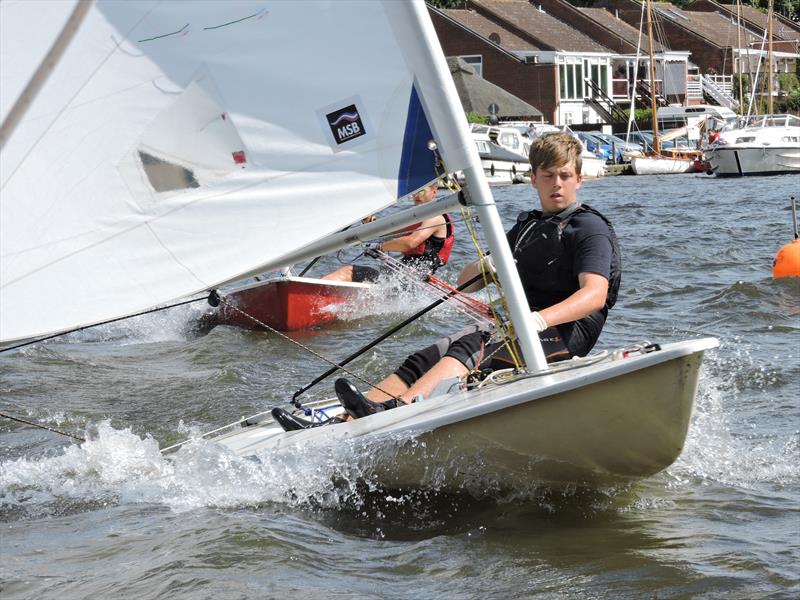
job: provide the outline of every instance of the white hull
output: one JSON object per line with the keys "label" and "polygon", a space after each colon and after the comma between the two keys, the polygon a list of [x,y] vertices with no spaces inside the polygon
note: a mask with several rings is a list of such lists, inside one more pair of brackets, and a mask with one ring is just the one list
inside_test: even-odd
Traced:
{"label": "white hull", "polygon": [[597,178],[604,177],[606,173],[605,162],[603,159],[592,156],[582,156],[582,168],[581,173],[584,178]]}
{"label": "white hull", "polygon": [[481,163],[488,183],[519,183],[523,181],[524,173],[530,170],[529,164],[524,162],[516,162],[493,159],[481,159]]}
{"label": "white hull", "polygon": [[631,168],[636,175],[680,174],[689,172],[693,169],[694,161],[690,159],[676,159],[660,157],[631,157]]}
{"label": "white hull", "polygon": [[714,338],[665,345],[661,350],[613,360],[609,358],[587,366],[468,391],[453,392],[344,424],[284,433],[270,418],[250,426],[233,425],[233,430],[215,439],[238,455],[257,455],[268,461],[268,452],[297,446],[301,453],[317,446],[355,444],[363,456],[362,475],[388,488],[418,487],[451,490],[498,488],[515,489],[529,485],[604,485],[626,482],[653,475],[670,465],[681,453],[691,416],[703,351],[718,345]]}
{"label": "white hull", "polygon": [[720,176],[738,176],[795,173],[800,173],[800,144],[795,144],[791,146],[777,147],[741,147],[723,146],[706,149],[705,154],[713,173]]}

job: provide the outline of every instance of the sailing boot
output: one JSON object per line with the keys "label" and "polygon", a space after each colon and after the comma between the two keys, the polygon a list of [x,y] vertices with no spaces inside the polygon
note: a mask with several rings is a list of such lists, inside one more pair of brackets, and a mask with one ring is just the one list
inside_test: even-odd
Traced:
{"label": "sailing boot", "polygon": [[355,419],[359,418],[387,410],[395,408],[404,404],[403,402],[395,399],[390,399],[383,402],[373,402],[368,399],[350,382],[344,378],[340,378],[335,381],[335,392],[342,405],[350,416]]}
{"label": "sailing boot", "polygon": [[272,416],[281,426],[285,432],[311,428],[344,422],[344,420],[337,416],[323,422],[316,422],[300,418],[292,414],[284,409],[279,407],[274,407],[271,412]]}

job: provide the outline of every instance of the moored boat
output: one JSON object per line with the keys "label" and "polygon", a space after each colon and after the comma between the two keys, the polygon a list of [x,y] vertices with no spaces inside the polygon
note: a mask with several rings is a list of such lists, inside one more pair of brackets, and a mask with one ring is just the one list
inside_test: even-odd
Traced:
{"label": "moored boat", "polygon": [[716,143],[704,149],[704,154],[709,165],[710,172],[718,176],[739,176],[800,173],[800,118],[787,114],[772,114],[749,117],[737,128],[721,132]]}
{"label": "moored boat", "polygon": [[697,170],[697,166],[694,158],[672,158],[665,156],[632,156],[630,162],[632,171],[637,175],[678,174],[692,172]]}

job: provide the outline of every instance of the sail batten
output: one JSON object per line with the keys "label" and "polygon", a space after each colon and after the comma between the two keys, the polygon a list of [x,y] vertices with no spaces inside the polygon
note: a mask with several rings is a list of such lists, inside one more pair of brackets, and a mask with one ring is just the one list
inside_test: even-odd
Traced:
{"label": "sail batten", "polygon": [[[432,124],[437,85],[408,58],[414,24],[395,21],[414,17],[383,2],[163,2],[114,0],[97,2],[0,156],[0,342],[28,339],[101,322],[180,299],[292,255],[365,216],[388,207],[436,176],[435,156],[424,137],[440,135]],[[15,13],[3,3],[3,44],[25,44],[26,27],[15,27]],[[0,88],[11,90],[22,76],[7,66],[3,55]],[[462,169],[459,153],[444,153],[449,170]],[[2,110],[13,97],[5,95]]]}

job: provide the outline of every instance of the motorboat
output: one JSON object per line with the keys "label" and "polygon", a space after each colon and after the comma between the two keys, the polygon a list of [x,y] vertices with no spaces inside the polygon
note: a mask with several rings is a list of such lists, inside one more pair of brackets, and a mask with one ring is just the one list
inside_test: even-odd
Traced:
{"label": "motorboat", "polygon": [[472,125],[471,130],[472,138],[478,151],[485,175],[490,183],[520,183],[524,181],[524,177],[531,169],[526,155],[501,145],[498,141],[500,132],[499,128],[478,125]]}
{"label": "motorboat", "polygon": [[718,176],[741,176],[800,173],[800,117],[788,114],[772,114],[747,117],[739,127],[722,131],[716,143],[704,148],[704,154],[709,166],[709,171]]}

